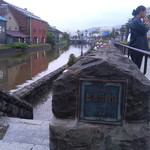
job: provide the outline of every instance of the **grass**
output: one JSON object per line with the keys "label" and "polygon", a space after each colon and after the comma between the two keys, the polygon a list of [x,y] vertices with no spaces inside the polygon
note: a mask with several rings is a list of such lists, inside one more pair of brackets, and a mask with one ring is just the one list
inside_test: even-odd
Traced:
{"label": "grass", "polygon": [[9,46],[5,45],[0,45],[0,50],[2,50],[10,48]]}
{"label": "grass", "polygon": [[[36,44],[28,45],[28,47],[35,47],[47,45],[51,45],[47,43],[43,43],[45,44]],[[0,45],[0,50],[3,50],[11,48],[10,46],[6,45]]]}
{"label": "grass", "polygon": [[36,47],[40,46],[51,45],[47,43],[43,43],[41,44],[37,44],[27,45],[30,47]]}

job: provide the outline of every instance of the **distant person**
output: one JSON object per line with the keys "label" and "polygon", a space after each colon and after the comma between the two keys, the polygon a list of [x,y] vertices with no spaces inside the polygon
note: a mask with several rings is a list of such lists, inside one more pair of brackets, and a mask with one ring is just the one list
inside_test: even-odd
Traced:
{"label": "distant person", "polygon": [[[130,38],[129,46],[143,50],[148,51],[149,51],[147,35],[148,30],[150,29],[150,25],[146,16],[146,9],[143,5],[139,6],[135,9],[133,10],[132,15],[135,17],[130,21],[129,26],[131,35]],[[140,68],[141,66],[143,55],[142,53],[138,52],[135,51],[131,49],[130,52],[130,54],[131,58],[136,65]]]}

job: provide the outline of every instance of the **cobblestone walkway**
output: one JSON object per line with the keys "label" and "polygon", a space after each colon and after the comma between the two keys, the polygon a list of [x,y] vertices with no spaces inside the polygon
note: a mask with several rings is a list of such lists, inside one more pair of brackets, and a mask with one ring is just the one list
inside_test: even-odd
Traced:
{"label": "cobblestone walkway", "polygon": [[10,118],[4,117],[0,117],[0,126],[5,126],[9,125],[9,126],[5,135],[3,139],[1,140],[0,141],[0,150],[49,150],[49,121],[30,120],[24,119]]}
{"label": "cobblestone walkway", "polygon": [[52,93],[50,92],[47,96],[46,94],[44,99],[36,105],[34,107],[34,118],[35,120],[22,119],[5,117],[0,117],[0,126],[5,127],[9,126],[3,139],[1,140],[0,141],[0,150],[49,150],[49,125],[50,123],[53,119],[53,114],[51,110],[51,105]]}

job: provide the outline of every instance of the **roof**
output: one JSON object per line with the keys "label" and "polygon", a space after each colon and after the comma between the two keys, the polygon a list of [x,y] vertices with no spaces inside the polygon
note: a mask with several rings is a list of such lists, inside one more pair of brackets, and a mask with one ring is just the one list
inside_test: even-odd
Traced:
{"label": "roof", "polygon": [[10,7],[14,9],[27,16],[38,20],[46,22],[47,21],[45,21],[39,17],[30,12],[25,8],[24,9],[14,5],[6,2],[4,1],[2,1]]}
{"label": "roof", "polygon": [[62,32],[57,29],[56,28],[49,25],[49,28],[48,29],[53,32],[62,33]]}
{"label": "roof", "polygon": [[19,37],[24,38],[29,37],[29,36],[22,33],[18,31],[12,31],[8,30],[7,33],[7,35],[9,35],[13,37]]}
{"label": "roof", "polygon": [[8,21],[6,19],[0,16],[0,20],[3,21]]}

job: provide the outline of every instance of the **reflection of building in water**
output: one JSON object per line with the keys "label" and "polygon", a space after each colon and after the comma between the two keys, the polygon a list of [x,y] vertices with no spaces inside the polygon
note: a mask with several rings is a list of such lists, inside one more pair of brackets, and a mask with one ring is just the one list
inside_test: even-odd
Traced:
{"label": "reflection of building in water", "polygon": [[21,59],[21,58],[18,60],[1,60],[0,63],[0,88],[2,89],[9,90],[13,89],[18,85],[22,84],[23,83],[27,80],[29,80],[38,73],[46,69],[48,65],[48,57],[47,52],[43,51],[45,52],[40,52],[31,54],[31,56],[26,56],[26,58]]}
{"label": "reflection of building in water", "polygon": [[30,60],[28,59],[22,59],[24,60],[17,61],[13,61],[13,62],[9,60],[3,61],[0,62],[1,66],[0,64],[0,69],[3,73],[3,77],[0,80],[0,88],[4,89],[9,90],[13,88],[15,88],[15,86],[20,84],[24,81],[28,79],[30,79]]}
{"label": "reflection of building in water", "polygon": [[42,51],[44,52],[38,52],[31,55],[31,69],[32,67],[31,72],[31,76],[33,77],[34,76],[38,73],[46,69],[47,69],[48,65],[48,55],[46,51]]}

